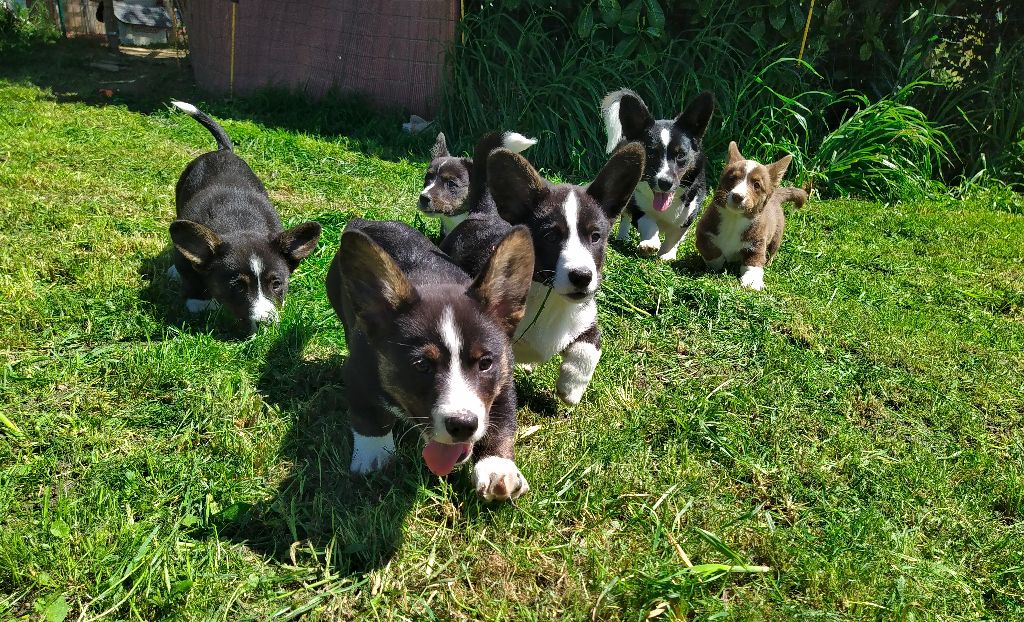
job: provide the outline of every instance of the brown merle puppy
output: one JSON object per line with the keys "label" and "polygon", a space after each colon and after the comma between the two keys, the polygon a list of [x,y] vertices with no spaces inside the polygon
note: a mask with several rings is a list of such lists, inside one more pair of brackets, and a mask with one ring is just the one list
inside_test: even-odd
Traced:
{"label": "brown merle puppy", "polygon": [[488,183],[498,214],[473,214],[442,241],[441,249],[468,272],[478,271],[498,239],[513,225],[525,225],[532,235],[535,262],[525,315],[514,334],[515,362],[528,365],[546,362],[561,353],[562,363],[556,387],[558,396],[570,406],[578,403],[589,384],[599,359],[601,346],[595,297],[600,285],[610,223],[622,210],[640,179],[644,164],[643,147],[631,142],[615,152],[592,183],[586,188],[570,184],[552,184],[540,176],[525,158],[508,150],[498,149],[487,159]]}
{"label": "brown merle puppy", "polygon": [[706,264],[713,269],[721,269],[727,262],[740,264],[740,282],[743,287],[761,291],[764,287],[764,268],[771,263],[781,244],[785,221],[782,204],[791,200],[799,208],[806,202],[808,195],[805,189],[778,186],[792,159],[790,154],[767,166],[742,157],[735,142],[730,142],[728,149],[729,159],[709,207],[697,225],[696,245]]}
{"label": "brown merle puppy", "polygon": [[513,447],[516,425],[516,398],[512,375],[513,358],[510,338],[522,317],[533,268],[533,251],[528,230],[514,227],[499,241],[475,280],[441,253],[430,240],[403,222],[349,221],[327,276],[328,298],[344,325],[349,352],[344,368],[354,440],[351,471],[364,474],[385,467],[395,451],[392,429],[397,417],[405,419],[419,429],[427,442],[422,455],[430,471],[442,477],[472,456],[474,486],[484,500],[515,499],[530,487],[514,462]]}
{"label": "brown merle puppy", "polygon": [[[535,144],[536,140],[527,138],[515,132],[491,132],[482,137],[475,146],[473,159],[451,156],[448,150],[444,133],[439,133],[431,154],[432,159],[424,178],[424,187],[419,196],[419,208],[425,215],[441,217],[442,234],[446,234],[465,219],[471,211],[493,206],[487,191],[485,163],[489,154],[496,149],[503,148],[519,153]],[[482,163],[480,167],[474,168],[474,161]]]}

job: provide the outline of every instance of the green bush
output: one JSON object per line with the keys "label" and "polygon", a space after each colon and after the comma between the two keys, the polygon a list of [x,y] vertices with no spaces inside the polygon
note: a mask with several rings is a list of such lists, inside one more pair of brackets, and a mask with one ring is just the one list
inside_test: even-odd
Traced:
{"label": "green bush", "polygon": [[522,0],[469,6],[452,52],[439,123],[468,149],[474,137],[489,129],[516,129],[541,139],[529,154],[534,161],[571,177],[586,178],[603,162],[604,133],[597,107],[604,93],[623,86],[636,89],[659,117],[674,115],[701,89],[715,92],[717,108],[704,145],[714,160],[722,161],[728,140],[738,140],[745,154],[766,160],[788,151],[796,156],[792,170],[798,180],[809,177],[828,195],[856,195],[887,200],[919,196],[941,186],[940,181],[958,183],[988,166],[988,177],[1019,184],[1024,105],[1009,86],[1024,74],[1019,46],[991,46],[993,40],[1013,40],[1009,29],[976,36],[948,31],[954,17],[975,11],[974,32],[992,10],[973,2],[936,2],[927,7],[871,0],[862,3],[840,0],[817,4],[802,62],[796,61],[807,16],[799,3],[774,0],[755,6],[734,1],[602,0],[581,4],[563,1]]}
{"label": "green bush", "polygon": [[35,3],[29,8],[17,6],[8,6],[4,0],[0,0],[0,52],[24,48],[37,43],[49,43],[57,40],[60,36],[60,30],[51,20],[44,3],[40,2]]}

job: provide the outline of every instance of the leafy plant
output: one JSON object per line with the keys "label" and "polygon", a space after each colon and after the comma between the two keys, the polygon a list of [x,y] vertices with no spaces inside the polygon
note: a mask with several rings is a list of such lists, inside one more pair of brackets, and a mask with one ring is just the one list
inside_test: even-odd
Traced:
{"label": "leafy plant", "polygon": [[0,2],[0,51],[24,48],[37,43],[49,43],[57,40],[60,35],[60,29],[53,22],[47,12],[45,3],[40,2],[34,3],[27,8]]}

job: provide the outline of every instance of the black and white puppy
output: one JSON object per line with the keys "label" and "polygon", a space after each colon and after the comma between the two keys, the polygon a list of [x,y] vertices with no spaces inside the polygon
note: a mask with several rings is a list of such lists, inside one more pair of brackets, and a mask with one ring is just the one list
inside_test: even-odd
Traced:
{"label": "black and white puppy", "polygon": [[[490,133],[482,137],[475,146],[473,158],[451,156],[448,150],[444,133],[439,133],[431,154],[432,159],[424,178],[424,186],[419,198],[419,208],[426,216],[440,216],[443,234],[447,234],[466,218],[469,212],[477,208],[481,201],[487,201],[486,158],[494,149],[503,148],[519,153],[536,144],[535,140],[514,132]],[[474,161],[482,163],[474,169]]]}
{"label": "black and white puppy", "polygon": [[187,310],[196,313],[220,304],[226,307],[238,320],[252,323],[276,321],[293,271],[318,243],[322,227],[316,222],[306,222],[285,231],[264,186],[245,162],[233,152],[232,142],[222,127],[191,104],[173,100],[173,105],[191,116],[210,131],[216,140],[219,150],[200,155],[185,168],[176,185],[176,220],[170,224],[170,235],[174,245],[173,264],[168,271],[168,276],[181,282]]}
{"label": "black and white puppy", "polygon": [[[607,94],[601,105],[608,138],[607,149],[609,153],[624,142],[639,141],[645,148],[646,165],[641,183],[637,186],[629,210],[622,215],[617,236],[620,241],[628,241],[631,223],[637,226],[641,239],[638,250],[643,256],[657,253],[661,260],[675,260],[678,247],[690,226],[700,213],[707,191],[705,172],[706,162],[702,141],[714,109],[713,95],[709,92],[700,93],[674,120],[655,120],[642,100],[634,91],[624,89]],[[664,235],[664,241],[659,240],[659,232]]]}
{"label": "black and white puppy", "polygon": [[352,473],[367,473],[383,468],[391,459],[395,449],[392,427],[400,417],[418,428],[426,441],[422,456],[430,471],[443,477],[472,456],[475,489],[486,501],[514,499],[528,490],[528,483],[514,462],[513,447],[516,425],[516,396],[513,382],[511,337],[524,312],[535,259],[529,233],[524,227],[511,228],[499,241],[475,280],[457,266],[422,234],[401,222],[349,221],[326,279],[328,298],[344,325],[349,354],[343,369],[353,434]]}
{"label": "black and white puppy", "polygon": [[638,143],[629,143],[615,152],[592,183],[586,188],[569,184],[552,184],[540,176],[525,158],[508,150],[500,149],[492,153],[487,162],[488,185],[497,208],[497,214],[473,214],[442,241],[441,248],[469,272],[477,270],[501,236],[513,225],[525,225],[531,233],[535,257],[532,283],[523,320],[516,330],[513,341],[516,362],[527,365],[543,363],[560,353],[562,362],[556,388],[558,396],[569,405],[577,404],[588,386],[601,356],[601,341],[595,297],[600,285],[611,220],[620,214],[640,179],[644,165],[644,150]]}

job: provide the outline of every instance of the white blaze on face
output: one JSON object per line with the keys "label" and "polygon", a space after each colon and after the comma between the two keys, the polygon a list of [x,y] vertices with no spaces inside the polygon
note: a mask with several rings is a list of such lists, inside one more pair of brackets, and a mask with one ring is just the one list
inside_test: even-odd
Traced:
{"label": "white blaze on face", "polygon": [[744,174],[736,185],[731,190],[727,198],[727,205],[732,208],[738,207],[736,200],[737,198],[740,204],[745,204],[749,193],[748,181],[750,173],[758,166],[757,162],[750,160],[745,160]]}
{"label": "white blaze on face", "polygon": [[477,418],[477,429],[468,442],[474,442],[484,435],[487,425],[487,415],[486,408],[480,397],[468,382],[463,371],[461,354],[463,345],[462,336],[455,322],[454,313],[451,307],[446,306],[439,320],[437,327],[445,347],[449,353],[449,365],[445,381],[437,402],[432,409],[433,429],[433,439],[443,443],[454,442],[445,427],[445,418],[457,414],[470,414]]}
{"label": "white blaze on face", "polygon": [[664,128],[660,132],[660,138],[664,147],[661,167],[655,177],[655,181],[660,180],[664,180],[671,183],[672,179],[669,173],[668,152],[668,147],[671,137],[670,129]]}
{"label": "white blaze on face", "polygon": [[262,272],[264,268],[262,261],[257,255],[252,255],[250,259],[250,265],[255,279],[257,290],[257,297],[250,307],[250,320],[253,322],[272,322],[277,320],[278,312],[272,301],[264,295],[262,285]]}
{"label": "white blaze on face", "polygon": [[582,291],[569,280],[569,273],[574,270],[589,271],[591,275],[590,283],[582,290],[589,294],[595,292],[599,282],[595,260],[588,246],[583,243],[579,226],[579,201],[574,190],[570,190],[562,206],[567,228],[568,234],[557,260],[555,270],[554,288],[558,293],[566,294]]}
{"label": "white blaze on face", "polygon": [[429,198],[429,192],[436,184],[436,180],[433,180],[421,191],[420,196]]}

